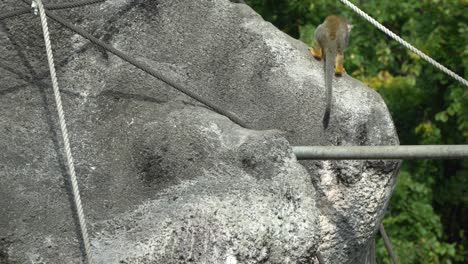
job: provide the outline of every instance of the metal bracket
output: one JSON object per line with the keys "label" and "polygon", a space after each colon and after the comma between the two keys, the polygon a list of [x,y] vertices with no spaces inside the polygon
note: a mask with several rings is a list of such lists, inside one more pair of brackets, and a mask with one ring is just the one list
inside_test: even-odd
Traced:
{"label": "metal bracket", "polygon": [[38,13],[38,6],[35,0],[33,0],[31,4],[31,8],[33,11],[34,15],[37,15]]}

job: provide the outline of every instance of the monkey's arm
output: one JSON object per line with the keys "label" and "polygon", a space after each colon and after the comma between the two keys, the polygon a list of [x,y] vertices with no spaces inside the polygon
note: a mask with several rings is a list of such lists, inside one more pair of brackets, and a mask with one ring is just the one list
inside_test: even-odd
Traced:
{"label": "monkey's arm", "polygon": [[317,60],[321,60],[323,56],[322,49],[320,45],[317,41],[314,41],[314,47],[309,47],[309,51],[313,57],[317,59]]}
{"label": "monkey's arm", "polygon": [[323,49],[320,43],[324,36],[323,37],[324,32],[324,28],[323,23],[316,28],[314,35],[314,47],[309,48],[309,51],[313,57],[319,60],[321,60],[323,57]]}

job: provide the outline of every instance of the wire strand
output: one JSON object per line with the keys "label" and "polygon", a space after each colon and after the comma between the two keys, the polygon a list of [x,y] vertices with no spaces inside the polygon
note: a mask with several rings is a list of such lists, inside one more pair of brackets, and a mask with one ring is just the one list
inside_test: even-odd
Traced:
{"label": "wire strand", "polygon": [[127,54],[100,40],[90,34],[83,29],[70,23],[66,20],[46,10],[47,16],[68,28],[84,37],[93,43],[103,48],[127,62],[149,74],[188,96],[205,105],[212,109],[214,111],[225,116],[235,123],[245,128],[250,128],[245,122],[232,112],[225,110],[220,106],[212,102],[193,92],[193,87],[184,87],[176,81],[153,69],[147,64],[132,57]]}
{"label": "wire strand", "polygon": [[419,56],[437,68],[466,86],[468,86],[468,81],[454,72],[444,66],[427,55],[413,46],[409,43],[400,37],[371,17],[366,13],[353,4],[347,0],[339,0],[344,4],[350,8],[359,15],[376,27],[405,47]]}
{"label": "wire strand", "polygon": [[389,254],[393,264],[400,264],[400,263],[396,255],[393,250],[389,237],[388,237],[384,227],[382,223],[379,226],[379,230],[381,235],[384,242],[384,244]]}
{"label": "wire strand", "polygon": [[[51,4],[45,5],[45,9],[50,10],[55,10],[73,8],[94,4],[102,2],[104,2],[107,0],[83,0],[85,1],[80,1],[65,3]],[[19,15],[26,14],[31,12],[31,8],[21,8],[23,9],[14,10],[0,15],[0,20],[6,19],[12,17],[18,16]]]}
{"label": "wire strand", "polygon": [[39,11],[47,55],[48,62],[57,109],[62,136],[63,138],[66,157],[72,189],[73,197],[77,212],[82,237],[86,255],[87,263],[92,264],[93,262],[91,252],[91,247],[88,235],[85,216],[83,211],[79,189],[76,176],[73,157],[72,157],[69,139],[68,132],[65,120],[61,97],[59,89],[56,75],[54,62],[51,43],[50,41],[46,15],[41,0],[34,0],[37,4]]}

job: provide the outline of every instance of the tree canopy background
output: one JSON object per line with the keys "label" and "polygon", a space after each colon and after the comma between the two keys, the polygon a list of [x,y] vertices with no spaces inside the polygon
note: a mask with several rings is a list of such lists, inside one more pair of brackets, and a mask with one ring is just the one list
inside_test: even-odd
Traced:
{"label": "tree canopy background", "polygon": [[[425,144],[468,144],[468,88],[437,69],[387,36],[355,13],[339,1],[321,0],[245,0],[249,5],[274,25],[291,36],[312,46],[315,27],[329,14],[337,14],[348,18],[354,26],[350,36],[350,44],[345,53],[345,67],[348,74],[366,83],[382,95],[393,117],[402,145]],[[401,263],[468,263],[468,235],[468,160],[418,161],[404,161],[395,190],[383,222]],[[354,0],[355,4],[395,33],[461,76],[468,76],[468,0],[417,0],[393,1]],[[376,247],[378,263],[391,263],[381,239],[377,236]]]}

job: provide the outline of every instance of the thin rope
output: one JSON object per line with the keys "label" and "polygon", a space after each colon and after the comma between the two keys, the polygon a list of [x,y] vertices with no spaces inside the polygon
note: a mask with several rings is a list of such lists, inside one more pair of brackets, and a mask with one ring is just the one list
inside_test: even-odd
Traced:
{"label": "thin rope", "polygon": [[235,123],[245,128],[250,128],[245,122],[232,112],[225,110],[220,106],[207,100],[201,96],[193,92],[194,88],[189,86],[188,88],[183,86],[174,80],[169,78],[162,73],[153,69],[147,64],[134,58],[106,43],[96,38],[81,28],[72,24],[66,20],[46,10],[46,15],[56,21],[87,39],[93,43],[103,48],[127,62],[149,74],[197,101],[207,106],[217,113],[225,116]]}
{"label": "thin rope", "polygon": [[393,264],[399,264],[398,258],[397,257],[393,250],[390,240],[386,233],[385,229],[382,223],[379,226],[379,230],[384,242],[384,244],[389,254]]}
{"label": "thin rope", "polygon": [[[52,10],[65,9],[79,7],[98,3],[106,1],[107,0],[86,0],[82,1],[79,1],[66,3],[50,4],[44,6],[48,10]],[[0,20],[6,19],[12,17],[18,16],[19,15],[26,14],[31,12],[30,8],[21,8],[23,9],[14,10],[0,15]]]}
{"label": "thin rope", "polygon": [[107,0],[84,0],[82,1],[77,1],[65,3],[51,4],[49,4],[45,6],[47,10],[65,9],[79,7],[94,4],[102,2],[104,2]]}
{"label": "thin rope", "polygon": [[20,9],[11,11],[1,14],[0,15],[0,20],[3,20],[8,18],[13,17],[20,15],[29,13],[31,12],[30,8],[22,8],[24,9]]}
{"label": "thin rope", "polygon": [[463,85],[468,86],[468,81],[454,72],[447,68],[430,57],[407,42],[387,28],[371,17],[363,11],[353,4],[347,0],[339,0],[372,24],[376,27],[395,40],[405,47],[413,52],[437,68],[445,73],[463,84]]}
{"label": "thin rope", "polygon": [[46,49],[49,68],[51,76],[53,89],[59,118],[60,127],[62,134],[67,162],[69,171],[70,180],[71,180],[73,196],[79,220],[80,229],[83,240],[86,255],[87,263],[92,264],[91,248],[87,230],[85,217],[82,206],[79,189],[76,177],[74,163],[71,151],[67,128],[66,126],[63,108],[55,70],[55,68],[48,28],[46,15],[41,0],[34,0],[38,7],[42,26]]}

